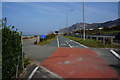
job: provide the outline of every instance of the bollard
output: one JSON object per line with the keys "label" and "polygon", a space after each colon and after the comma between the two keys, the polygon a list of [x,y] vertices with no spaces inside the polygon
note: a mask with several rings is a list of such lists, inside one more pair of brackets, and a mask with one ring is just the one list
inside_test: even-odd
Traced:
{"label": "bollard", "polygon": [[92,39],[92,36],[90,36],[90,39]]}
{"label": "bollard", "polygon": [[82,39],[82,34],[81,37]]}
{"label": "bollard", "polygon": [[103,44],[105,44],[105,37],[103,37]]}
{"label": "bollard", "polygon": [[111,36],[111,44],[113,44],[113,38]]}
{"label": "bollard", "polygon": [[36,39],[38,45],[39,41],[40,43],[40,38],[41,37],[37,36],[37,41]]}
{"label": "bollard", "polygon": [[98,41],[98,37],[96,37],[97,42]]}

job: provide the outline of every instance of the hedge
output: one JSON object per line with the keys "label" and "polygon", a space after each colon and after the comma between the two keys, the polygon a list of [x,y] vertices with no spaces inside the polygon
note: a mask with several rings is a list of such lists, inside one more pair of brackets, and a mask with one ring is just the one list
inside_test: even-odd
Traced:
{"label": "hedge", "polygon": [[22,49],[21,38],[20,38],[22,34],[17,31],[17,30],[18,29],[14,30],[14,26],[7,26],[7,20],[8,19],[4,18],[2,20],[2,78],[3,80],[6,79],[10,78],[14,78],[16,74],[16,69],[18,64],[19,66],[19,70],[22,70]]}

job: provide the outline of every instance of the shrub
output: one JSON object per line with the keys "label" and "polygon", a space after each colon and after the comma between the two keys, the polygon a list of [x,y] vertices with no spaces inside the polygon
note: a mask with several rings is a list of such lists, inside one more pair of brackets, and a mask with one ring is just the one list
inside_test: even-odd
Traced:
{"label": "shrub", "polygon": [[24,58],[24,66],[26,69],[27,65],[31,64],[30,63],[30,59],[28,58]]}
{"label": "shrub", "polygon": [[16,72],[17,65],[19,64],[19,70],[21,70],[22,66],[22,48],[21,39],[21,35],[18,31],[17,33],[17,30],[14,30],[14,26],[10,27],[12,26],[8,26],[7,28],[6,24],[7,26],[7,19],[5,18],[3,18],[2,27],[2,64],[3,62],[2,67],[2,76],[3,80],[6,79],[10,78],[14,76],[15,76]]}
{"label": "shrub", "polygon": [[[46,40],[51,39],[55,37],[55,34],[54,33],[50,33],[48,34],[47,34],[45,39],[44,40]],[[40,38],[40,41],[43,41],[43,39]]]}

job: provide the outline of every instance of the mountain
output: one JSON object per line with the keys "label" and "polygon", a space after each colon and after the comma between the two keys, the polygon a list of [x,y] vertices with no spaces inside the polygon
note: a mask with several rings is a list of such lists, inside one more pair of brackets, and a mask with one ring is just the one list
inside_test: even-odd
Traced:
{"label": "mountain", "polygon": [[[112,27],[118,25],[120,25],[120,19],[116,19],[116,20],[104,22],[105,23],[94,23],[90,24],[86,23],[85,24],[86,29],[96,29],[100,27]],[[77,24],[73,24],[72,26],[65,28],[59,30],[60,34],[68,33],[74,31],[81,30],[83,27],[83,23],[75,23]]]}

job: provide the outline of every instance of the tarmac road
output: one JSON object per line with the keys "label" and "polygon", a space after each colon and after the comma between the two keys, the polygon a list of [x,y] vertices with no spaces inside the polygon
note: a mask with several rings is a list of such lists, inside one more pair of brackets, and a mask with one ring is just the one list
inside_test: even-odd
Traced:
{"label": "tarmac road", "polygon": [[74,47],[85,48],[87,48],[87,47],[81,44],[69,39],[62,36],[58,36],[57,38],[58,38],[57,44],[59,44],[59,47],[72,47],[70,48]]}
{"label": "tarmac road", "polygon": [[[110,50],[112,49],[107,49],[95,48],[91,48],[76,42],[72,40],[66,38],[62,36],[59,36],[58,34],[57,39],[54,40],[50,43],[44,46],[38,46],[33,44],[35,41],[35,39],[32,39],[24,42],[23,47],[23,51],[25,52],[26,56],[30,58],[31,60],[36,61],[39,63],[42,63],[43,62],[49,57],[60,47],[76,48],[87,48],[95,52],[104,59],[106,63],[110,66],[120,75],[120,60],[113,55]],[[37,76],[36,75],[38,75],[41,73],[37,73],[41,70],[39,68],[35,73],[35,76],[34,74],[33,78]]]}
{"label": "tarmac road", "polygon": [[[23,52],[24,52],[26,57],[29,57],[32,61],[36,61],[40,63],[41,63],[49,57],[57,48],[58,47],[52,46],[38,46],[33,43],[37,40],[35,39],[30,39],[27,41],[23,42]],[[53,40],[53,42],[54,42],[54,41]]]}
{"label": "tarmac road", "polygon": [[[31,60],[40,62],[41,63],[45,60],[51,55],[53,54],[51,53],[54,53],[58,47],[58,43],[59,45],[59,47],[76,47],[85,48],[87,47],[83,45],[69,39],[65,38],[61,36],[58,36],[58,39],[56,39],[52,41],[48,44],[43,46],[38,46],[33,43],[37,40],[35,39],[30,39],[24,42],[23,43],[23,51],[25,54],[25,56],[30,58]],[[59,44],[58,42],[59,40]]]}

